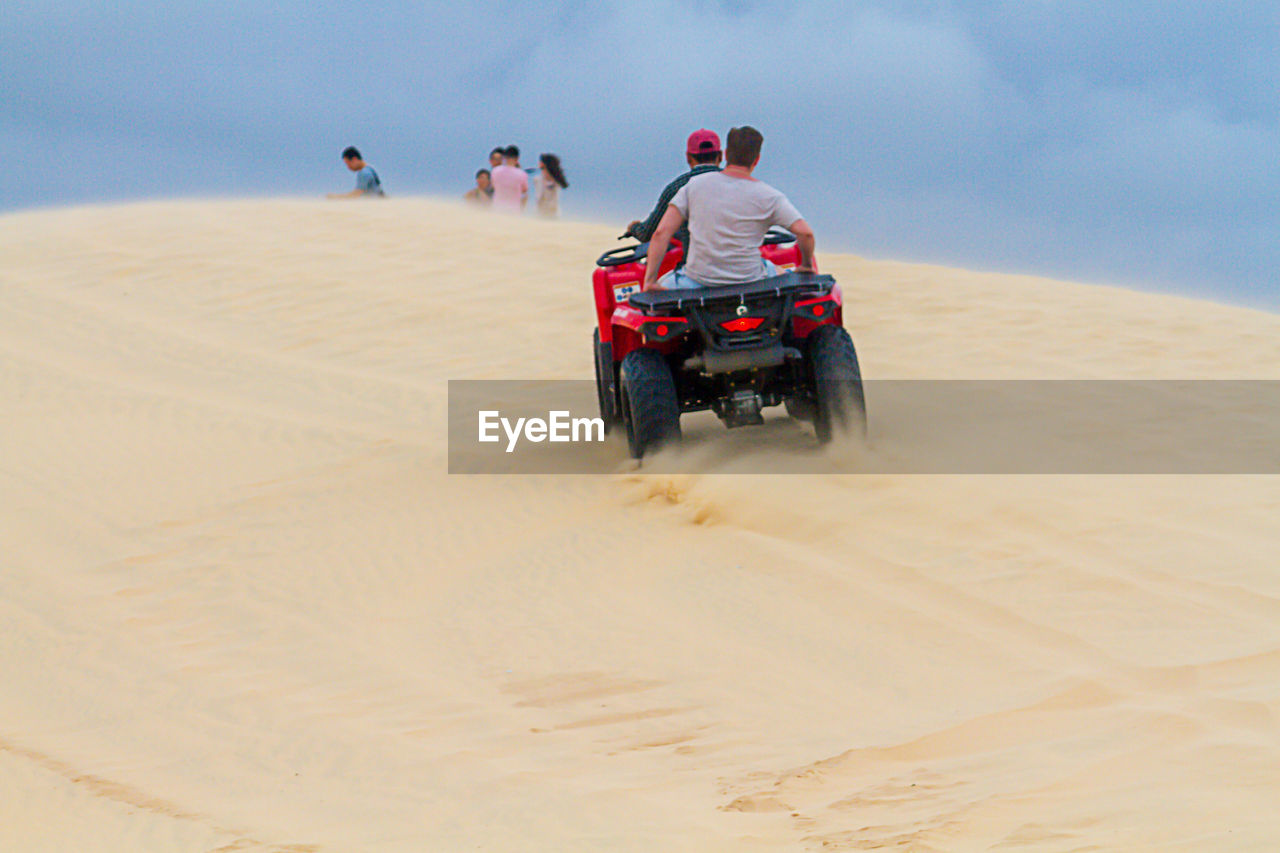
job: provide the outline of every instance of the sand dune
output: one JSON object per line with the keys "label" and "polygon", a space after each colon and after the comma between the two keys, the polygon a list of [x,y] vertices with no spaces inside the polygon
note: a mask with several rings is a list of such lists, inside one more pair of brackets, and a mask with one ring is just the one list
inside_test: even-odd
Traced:
{"label": "sand dune", "polygon": [[[589,378],[590,263],[615,241],[616,227],[499,218],[443,203],[398,198],[379,204],[284,201],[163,203],[26,213],[0,218],[0,615],[0,850],[548,851],[1274,849],[1280,841],[1280,538],[1278,477],[730,476],[736,453],[815,454],[808,431],[784,422],[757,436],[695,428],[706,454],[697,473],[644,475],[622,461],[609,476],[450,477],[446,472],[446,379]],[[1280,316],[1173,297],[820,253],[824,269],[842,280],[866,375],[878,378],[1280,378]]]}

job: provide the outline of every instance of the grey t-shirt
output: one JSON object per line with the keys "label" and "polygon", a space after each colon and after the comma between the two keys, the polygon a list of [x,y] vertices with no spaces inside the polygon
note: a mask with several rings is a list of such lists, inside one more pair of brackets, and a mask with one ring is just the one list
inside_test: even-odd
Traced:
{"label": "grey t-shirt", "polygon": [[803,217],[781,192],[760,181],[729,176],[721,172],[710,172],[693,177],[678,190],[671,202],[689,222],[691,242],[683,272],[705,286],[729,285],[755,280],[763,276],[763,263],[759,248],[766,233],[771,226],[789,227]]}

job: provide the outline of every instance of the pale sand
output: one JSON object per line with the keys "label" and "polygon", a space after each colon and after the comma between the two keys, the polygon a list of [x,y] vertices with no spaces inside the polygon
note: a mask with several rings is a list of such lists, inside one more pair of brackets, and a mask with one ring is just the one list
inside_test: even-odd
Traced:
{"label": "pale sand", "polygon": [[[651,851],[858,849],[886,846],[912,850],[1273,849],[1280,845],[1280,481],[1273,477],[639,476],[619,458],[619,474],[575,477],[451,477],[446,474],[446,379],[590,377],[591,261],[615,242],[616,227],[501,218],[442,203],[400,198],[383,203],[265,202],[170,203],[29,213],[0,218],[0,850]],[[844,284],[865,372],[872,377],[1280,377],[1280,317],[1203,301],[819,253]],[[793,439],[762,454],[801,453],[808,433],[796,425]]]}

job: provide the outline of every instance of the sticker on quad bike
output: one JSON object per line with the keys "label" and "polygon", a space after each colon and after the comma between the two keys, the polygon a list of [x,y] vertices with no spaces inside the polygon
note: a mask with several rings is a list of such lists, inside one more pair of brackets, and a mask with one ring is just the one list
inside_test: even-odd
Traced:
{"label": "sticker on quad bike", "polygon": [[635,281],[613,286],[615,302],[621,303],[640,291],[640,281]]}

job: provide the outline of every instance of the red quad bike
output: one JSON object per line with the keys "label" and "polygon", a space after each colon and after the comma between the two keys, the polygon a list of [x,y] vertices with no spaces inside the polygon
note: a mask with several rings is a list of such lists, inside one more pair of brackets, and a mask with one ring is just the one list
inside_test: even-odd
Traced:
{"label": "red quad bike", "polygon": [[[794,236],[776,229],[767,234],[760,253],[783,270],[782,274],[744,284],[710,288],[641,292],[648,243],[615,249],[599,257],[593,279],[598,326],[594,333],[594,358],[599,407],[606,430],[618,425],[625,427],[630,453],[635,459],[681,438],[680,417],[683,413],[711,409],[730,428],[763,423],[762,408],[784,404],[790,416],[813,423],[819,443],[841,434],[864,437],[866,426],[864,395],[854,343],[843,325],[841,290],[831,275],[794,272],[800,258]],[[684,249],[675,242],[662,261],[661,274],[675,267]]]}

